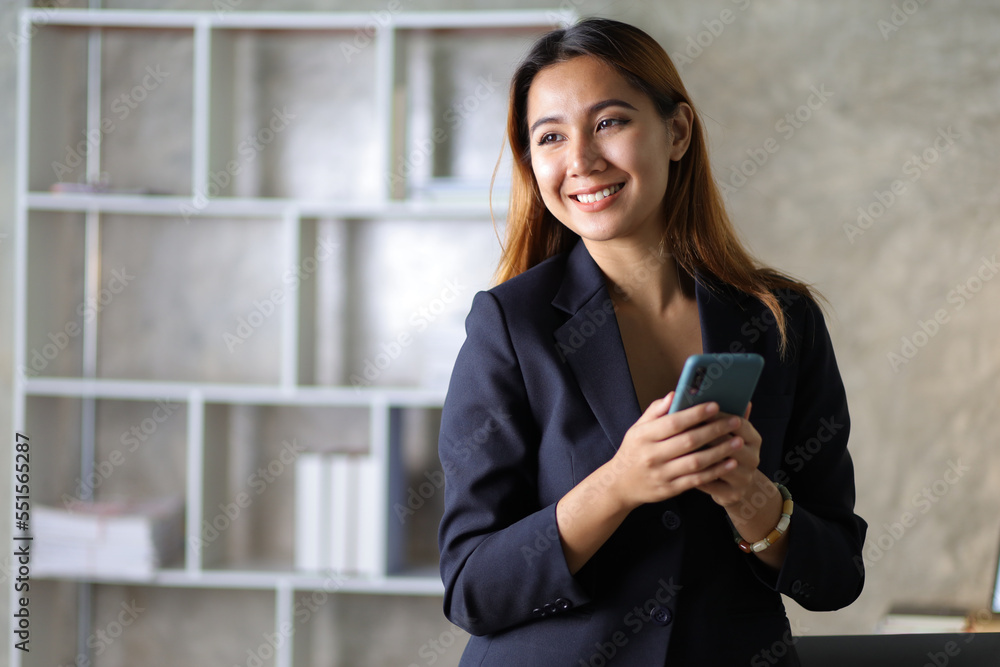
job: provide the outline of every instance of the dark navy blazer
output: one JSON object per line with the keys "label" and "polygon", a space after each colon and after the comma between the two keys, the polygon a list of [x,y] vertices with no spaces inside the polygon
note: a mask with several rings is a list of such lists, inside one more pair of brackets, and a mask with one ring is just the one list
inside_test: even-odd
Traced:
{"label": "dark navy blazer", "polygon": [[641,415],[606,281],[583,243],[476,297],[466,323],[467,337],[455,365],[442,416],[439,452],[445,476],[445,508],[439,534],[445,615],[472,635],[460,664],[509,666],[798,664],[780,593],[811,610],[832,610],[851,604],[860,594],[864,579],[861,551],[867,526],[854,512],[855,491],[852,461],[846,449],[850,424],[845,393],[821,312],[811,300],[793,293],[779,294],[791,332],[791,350],[784,360],[779,358],[777,326],[762,302],[700,276],[696,288],[704,352],[757,352],[766,358],[749,419],[762,436],[760,470],[791,490],[795,503],[786,562],[778,573],[737,548],[725,512],[700,490],[636,508],[576,576],[569,573],[558,537],[555,507],[561,497],[614,455],[625,434]]}

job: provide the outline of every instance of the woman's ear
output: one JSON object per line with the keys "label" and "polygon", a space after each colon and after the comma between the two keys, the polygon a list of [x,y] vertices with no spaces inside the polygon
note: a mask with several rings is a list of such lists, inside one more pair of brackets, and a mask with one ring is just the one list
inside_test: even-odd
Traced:
{"label": "woman's ear", "polygon": [[670,141],[669,155],[670,161],[679,161],[685,154],[690,144],[693,128],[694,112],[688,103],[680,102],[673,116],[668,122],[669,137]]}

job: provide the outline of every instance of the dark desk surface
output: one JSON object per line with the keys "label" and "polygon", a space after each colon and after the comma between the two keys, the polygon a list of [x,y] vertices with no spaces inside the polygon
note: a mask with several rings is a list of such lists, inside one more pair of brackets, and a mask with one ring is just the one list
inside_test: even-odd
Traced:
{"label": "dark desk surface", "polygon": [[1000,667],[1000,633],[959,633],[955,634],[862,635],[856,636],[811,636],[798,638],[797,649],[804,667]]}

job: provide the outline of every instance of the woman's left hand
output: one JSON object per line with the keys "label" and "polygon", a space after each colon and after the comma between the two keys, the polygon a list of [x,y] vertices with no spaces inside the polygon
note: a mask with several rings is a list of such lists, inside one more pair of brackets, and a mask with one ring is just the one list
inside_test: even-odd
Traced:
{"label": "woman's left hand", "polygon": [[[742,445],[731,454],[730,458],[737,462],[737,466],[714,480],[696,487],[711,496],[714,501],[725,509],[732,523],[742,538],[752,543],[767,536],[777,524],[781,516],[782,498],[776,487],[758,467],[760,460],[761,436],[748,420],[751,409],[749,405],[739,425],[726,439],[734,435],[742,441]],[[767,549],[755,553],[756,557],[776,570],[782,568],[788,547],[788,539],[782,539]]]}
{"label": "woman's left hand", "polygon": [[741,505],[750,503],[750,499],[754,492],[760,490],[760,476],[766,478],[758,469],[762,440],[760,435],[748,420],[752,406],[748,406],[738,428],[726,437],[737,436],[743,443],[729,458],[737,462],[737,467],[727,472],[717,479],[697,487],[711,496],[715,502],[732,513],[739,510]]}

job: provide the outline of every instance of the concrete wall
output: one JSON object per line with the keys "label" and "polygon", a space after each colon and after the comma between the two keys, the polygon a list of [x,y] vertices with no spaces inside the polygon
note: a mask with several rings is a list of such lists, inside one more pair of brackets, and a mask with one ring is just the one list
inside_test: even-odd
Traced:
{"label": "concrete wall", "polygon": [[[994,446],[1000,370],[1000,285],[994,260],[1000,249],[1000,199],[994,162],[1000,145],[1000,56],[994,39],[1000,29],[1000,7],[991,2],[850,1],[829,3],[782,0],[687,0],[666,4],[562,0],[583,15],[600,15],[640,24],[677,56],[685,82],[708,125],[717,178],[727,184],[729,209],[747,241],[762,259],[813,283],[831,302],[828,320],[851,403],[859,512],[871,524],[865,552],[869,578],[861,599],[846,610],[822,615],[789,608],[798,634],[867,633],[894,603],[949,605],[973,612],[988,606],[1000,540],[1000,455]],[[316,648],[317,665],[396,665],[457,664],[464,637],[441,617],[439,600],[343,596],[313,616],[307,639]],[[120,600],[135,598],[152,609],[106,657],[106,664],[123,664],[124,650],[173,645],[172,628],[178,628],[190,665],[210,654],[239,661],[258,641],[256,627],[267,629],[272,611],[267,595],[193,593],[193,598],[158,589],[107,587],[98,596],[99,617],[114,612]],[[0,340],[11,340],[14,102],[7,93],[0,101]],[[480,137],[471,129],[495,125],[502,92],[475,119],[449,132],[448,151],[462,149],[452,171],[477,176],[494,162],[500,135]],[[332,377],[341,376],[372,352],[365,344],[396,328],[369,304],[347,305],[367,323],[344,342],[354,359],[330,360]],[[383,0],[345,2],[229,2],[238,11],[263,9],[382,10]],[[0,47],[0,87],[13,92],[16,63],[5,37]],[[212,9],[209,2],[149,2],[121,0],[106,7]],[[487,9],[493,2],[411,1],[407,9]],[[376,257],[383,292],[396,291],[406,275],[391,277],[395,254]],[[357,249],[383,248],[399,231],[375,226],[370,237],[354,240]],[[60,605],[73,596],[64,584],[44,584],[38,597]],[[492,231],[485,225],[476,239],[461,238],[493,262]],[[10,396],[11,350],[0,347],[1,396]],[[479,65],[471,58],[438,94],[461,94],[463,67],[471,74]],[[281,96],[280,72],[273,72],[259,94],[270,99]],[[245,647],[221,646],[203,627],[244,639]],[[410,126],[436,127],[443,104],[438,103]],[[11,438],[9,400],[0,402],[0,435]],[[0,33],[14,30],[14,2],[4,2]],[[0,497],[8,498],[9,458],[0,461]],[[391,381],[400,382],[423,371],[401,364]],[[189,613],[194,598],[214,606],[192,618]],[[521,1],[506,6],[544,9],[549,3]],[[265,188],[281,177],[278,172],[258,174]],[[497,46],[496,63],[507,64],[511,55]],[[147,665],[162,651],[139,651]],[[452,232],[442,227],[434,238],[448,238]]]}

